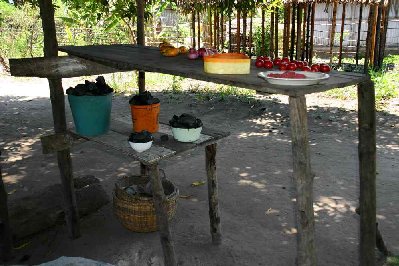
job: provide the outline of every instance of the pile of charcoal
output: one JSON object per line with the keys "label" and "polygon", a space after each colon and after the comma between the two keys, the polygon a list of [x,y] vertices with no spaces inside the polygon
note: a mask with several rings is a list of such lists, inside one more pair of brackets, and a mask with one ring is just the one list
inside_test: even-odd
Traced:
{"label": "pile of charcoal", "polygon": [[179,116],[175,115],[173,117],[169,122],[169,124],[171,127],[178,128],[183,128],[187,129],[198,128],[202,126],[203,125],[201,120],[192,115],[184,113],[183,114]]}
{"label": "pile of charcoal", "polygon": [[84,84],[79,84],[74,87],[71,87],[66,90],[67,95],[82,96],[103,96],[113,92],[113,89],[108,85],[107,85],[103,76],[99,76],[96,78],[96,82],[92,82],[87,80],[86,79]]}
{"label": "pile of charcoal", "polygon": [[147,105],[156,104],[160,102],[161,101],[157,98],[153,97],[149,91],[144,91],[146,92],[143,92],[133,96],[129,101],[129,104],[132,105]]}
{"label": "pile of charcoal", "polygon": [[147,131],[144,130],[140,132],[135,132],[130,134],[128,141],[136,143],[146,143],[153,140],[153,137],[151,133]]}

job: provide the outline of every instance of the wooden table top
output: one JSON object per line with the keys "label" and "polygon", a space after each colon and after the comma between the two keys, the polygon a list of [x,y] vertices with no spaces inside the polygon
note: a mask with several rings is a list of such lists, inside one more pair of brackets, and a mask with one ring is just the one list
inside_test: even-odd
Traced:
{"label": "wooden table top", "polygon": [[158,48],[154,47],[142,47],[130,45],[123,45],[120,44],[116,45],[69,46],[60,47],[59,50],[71,55],[86,59],[106,65],[122,71],[138,70],[148,72],[155,72],[174,75],[216,83],[236,86],[249,89],[253,89],[260,92],[296,96],[325,91],[335,88],[339,88],[357,84],[368,78],[363,74],[333,71],[329,73],[331,77],[317,85],[307,86],[287,86],[273,85],[258,77],[257,74],[265,69],[257,69],[251,61],[251,73],[247,75],[228,75],[208,74],[203,71],[203,60],[189,60],[186,55],[181,55],[174,57],[166,57],[161,55]]}

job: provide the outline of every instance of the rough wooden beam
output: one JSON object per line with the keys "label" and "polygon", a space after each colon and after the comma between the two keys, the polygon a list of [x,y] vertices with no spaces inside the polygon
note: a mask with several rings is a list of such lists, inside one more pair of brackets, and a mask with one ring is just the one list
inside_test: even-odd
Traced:
{"label": "rough wooden beam", "polygon": [[[1,163],[0,166],[0,250],[1,254],[0,255],[0,259],[5,262],[11,259],[12,255],[13,247],[12,234],[10,226],[9,217],[8,207],[7,194],[3,181],[2,176]],[[1,149],[0,151],[0,158],[1,156]]]}
{"label": "rough wooden beam", "polygon": [[49,135],[41,137],[42,150],[43,154],[47,154],[65,150],[70,148],[72,146],[74,139],[71,135],[67,134],[59,133],[57,134]]}
{"label": "rough wooden beam", "polygon": [[62,57],[41,57],[35,58],[13,59],[9,59],[11,76],[28,77],[35,77],[55,79],[62,78],[67,78],[111,73],[121,71],[111,67],[110,67],[91,61],[75,57],[64,56]]}
{"label": "rough wooden beam", "polygon": [[[72,165],[70,153],[69,149],[57,152],[58,165],[60,172],[61,182],[63,186],[63,190],[65,214],[66,223],[68,228],[69,236],[72,238],[76,238],[80,236],[79,216],[76,201],[76,196],[74,191]],[[44,36],[44,53],[45,57],[58,57],[58,45],[56,37],[56,30],[54,18],[54,7],[51,0],[39,0],[40,16],[42,20],[42,24]],[[53,116],[55,133],[66,133],[66,127],[65,106],[64,93],[61,79],[48,79],[50,91],[50,97],[52,105],[52,112]]]}
{"label": "rough wooden beam", "polygon": [[159,230],[164,257],[164,262],[166,266],[177,266],[175,254],[173,241],[170,230],[169,225],[168,217],[166,209],[166,203],[165,196],[161,181],[159,175],[159,169],[157,163],[148,166],[150,175],[150,179],[152,187],[153,193],[153,197],[157,223]]}
{"label": "rough wooden beam", "polygon": [[376,228],[376,128],[375,105],[375,92],[374,83],[370,80],[358,84],[358,126],[359,142],[358,146],[359,166],[360,190],[359,208],[360,216],[360,248],[359,259],[360,265],[375,265]]}
{"label": "rough wooden beam", "polygon": [[304,266],[302,265],[311,266],[316,265],[316,254],[314,234],[314,222],[313,199],[313,176],[311,172],[308,137],[307,122],[307,113],[306,100],[305,96],[294,97],[290,96],[289,99],[291,130],[291,135],[293,158],[293,176],[296,189],[296,203],[297,243],[297,265]]}
{"label": "rough wooden beam", "polygon": [[208,199],[209,207],[210,229],[213,244],[221,244],[221,238],[220,217],[218,203],[218,185],[216,171],[216,158],[217,144],[215,143],[210,145],[206,146],[205,150],[206,158],[206,168],[208,184]]}

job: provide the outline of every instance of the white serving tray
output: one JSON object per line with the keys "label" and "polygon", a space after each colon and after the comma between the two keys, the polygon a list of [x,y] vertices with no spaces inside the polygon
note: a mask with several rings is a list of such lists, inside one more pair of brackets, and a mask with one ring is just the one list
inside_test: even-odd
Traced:
{"label": "white serving tray", "polygon": [[329,78],[329,75],[325,73],[316,72],[298,71],[293,71],[299,74],[303,74],[307,77],[306,78],[300,79],[286,78],[282,78],[268,77],[267,75],[272,73],[275,74],[281,74],[287,71],[266,71],[264,72],[260,72],[258,73],[258,77],[262,78],[269,82],[269,83],[277,85],[292,86],[301,86],[314,85],[319,83],[324,80]]}

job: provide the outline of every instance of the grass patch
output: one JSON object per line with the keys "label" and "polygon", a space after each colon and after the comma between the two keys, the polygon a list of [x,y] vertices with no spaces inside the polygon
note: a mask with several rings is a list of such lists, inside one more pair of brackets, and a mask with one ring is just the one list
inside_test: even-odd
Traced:
{"label": "grass patch", "polygon": [[388,257],[387,260],[386,264],[384,265],[389,266],[399,266],[399,256],[391,256],[393,257]]}

